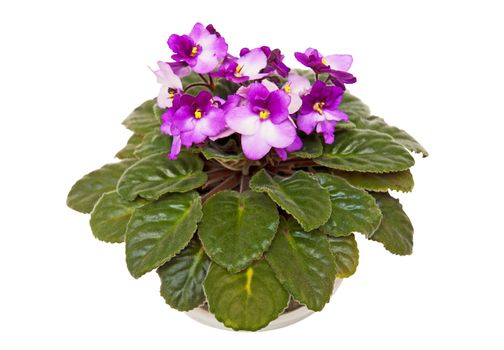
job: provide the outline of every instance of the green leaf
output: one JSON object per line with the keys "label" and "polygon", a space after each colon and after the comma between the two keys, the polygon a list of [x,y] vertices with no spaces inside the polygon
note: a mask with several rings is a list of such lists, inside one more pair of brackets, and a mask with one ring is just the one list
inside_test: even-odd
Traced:
{"label": "green leaf", "polygon": [[402,206],[398,200],[392,197],[387,193],[373,193],[374,196],[382,212],[383,216],[381,224],[370,239],[382,243],[387,250],[394,254],[401,255],[408,255],[412,254],[413,242],[413,227],[408,217],[402,208]]}
{"label": "green leaf", "polygon": [[359,232],[369,237],[377,228],[381,221],[382,215],[373,197],[365,191],[351,186],[346,180],[329,174],[319,173],[316,176],[322,186],[329,192],[332,205],[332,211],[331,216],[327,223],[321,226],[320,230],[325,233],[337,237],[346,236],[354,232]]}
{"label": "green leaf", "polygon": [[302,138],[303,144],[303,148],[298,151],[293,152],[293,155],[302,158],[316,158],[322,155],[323,149],[322,143],[318,135],[313,134],[306,137]]}
{"label": "green leaf", "polygon": [[387,192],[388,190],[392,190],[404,192],[411,192],[414,186],[414,181],[410,170],[395,172],[378,174],[374,173],[370,173],[352,172],[333,170],[332,173],[337,176],[345,178],[351,185],[367,190],[377,192]]}
{"label": "green leaf", "polygon": [[214,263],[211,264],[204,286],[205,293],[207,297],[210,312],[214,314],[216,318],[226,326],[235,330],[241,330],[256,331],[266,326],[280,315],[288,305],[289,296],[275,276],[269,265],[263,260],[259,260],[242,272],[231,274],[225,269]]}
{"label": "green leaf", "polygon": [[130,160],[124,160],[118,163],[108,164],[99,169],[92,172],[86,175],[75,183],[68,194],[67,201],[67,206],[77,211],[84,213],[90,213],[97,202],[103,193],[109,192],[115,189],[118,180],[126,169],[135,163],[136,160]]}
{"label": "green leaf", "polygon": [[219,149],[215,147],[209,146],[211,147],[206,147],[202,149],[202,153],[207,160],[212,160],[212,159],[224,161],[241,161],[245,160],[243,153],[235,153],[227,152],[221,149]]}
{"label": "green leaf", "polygon": [[142,159],[127,170],[119,180],[117,186],[117,190],[120,196],[130,201],[139,196],[149,200],[153,200],[157,199],[164,194],[174,192],[186,192],[201,186],[206,182],[207,176],[202,170],[204,165],[201,159],[196,155],[191,154],[187,152],[183,152],[178,155],[177,160],[169,160],[165,153],[155,154]]}
{"label": "green leaf", "polygon": [[156,99],[146,101],[139,106],[123,121],[123,125],[127,128],[131,130],[136,133],[144,134],[155,129],[158,129],[160,125],[160,120],[156,116],[154,112],[154,107],[156,103]]}
{"label": "green leaf", "polygon": [[146,204],[146,201],[138,200],[133,202],[125,201],[118,195],[116,191],[113,191],[103,194],[94,207],[93,211],[91,212],[90,225],[93,233],[96,238],[103,241],[111,243],[119,243],[124,241],[124,237],[127,225],[131,216],[136,209]]}
{"label": "green leaf", "polygon": [[402,145],[412,152],[421,153],[423,157],[427,157],[428,153],[424,147],[416,140],[410,135],[405,131],[396,127],[388,125],[382,118],[375,116],[371,116],[365,119],[356,120],[355,123],[358,128],[374,130],[382,133],[390,135],[396,142]]}
{"label": "green leaf", "polygon": [[344,112],[348,115],[351,122],[356,123],[361,119],[366,118],[370,116],[370,112],[369,107],[356,97],[346,92],[344,95],[342,102],[339,109]]}
{"label": "green leaf", "polygon": [[126,146],[119,151],[116,155],[117,158],[122,159],[134,158],[134,154],[133,153],[136,147],[142,140],[144,136],[140,134],[134,133],[129,139]]}
{"label": "green leaf", "polygon": [[278,279],[289,293],[298,301],[314,311],[321,311],[332,295],[336,273],[336,264],[325,235],[317,231],[306,233],[292,218],[288,221],[281,219],[279,230],[270,248],[266,254],[266,259],[273,270]]}
{"label": "green leaf", "polygon": [[356,127],[357,126],[353,123],[349,121],[347,122],[338,122],[335,127],[337,129],[335,130],[342,129],[355,129]]}
{"label": "green leaf", "polygon": [[350,129],[336,133],[334,144],[324,145],[324,154],[319,158],[314,159],[315,163],[331,168],[341,170],[380,173],[393,172],[405,170],[414,165],[414,160],[406,149],[401,145],[393,141],[391,136],[371,130]]}
{"label": "green leaf", "polygon": [[339,278],[344,278],[349,277],[355,273],[358,265],[359,257],[359,253],[356,240],[353,234],[345,237],[335,237],[327,236],[328,242],[329,240],[330,249],[334,257],[336,265],[336,276]]}
{"label": "green leaf", "polygon": [[203,218],[198,230],[198,234],[208,255],[215,262],[232,272],[241,271],[262,256],[263,252],[269,247],[278,227],[279,217],[276,205],[265,194],[248,191],[241,194],[235,191],[223,191],[213,196],[204,203],[203,210]]}
{"label": "green leaf", "polygon": [[327,221],[331,214],[331,203],[328,191],[321,187],[317,180],[303,171],[298,171],[286,178],[277,176],[273,178],[263,169],[253,176],[250,182],[250,187],[257,192],[265,192],[282,208],[296,219],[306,231],[310,231],[319,227]]}
{"label": "green leaf", "polygon": [[192,192],[172,194],[156,202],[150,203],[136,210],[133,214],[128,224],[126,234],[126,260],[128,268],[133,277],[137,278],[167,262],[188,244],[197,228],[197,224],[201,219],[202,215],[200,195],[196,192]]}
{"label": "green leaf", "polygon": [[153,154],[163,153],[168,154],[170,151],[172,141],[171,136],[163,134],[158,128],[146,134],[138,145],[134,150],[134,156],[138,158],[144,158]]}
{"label": "green leaf", "polygon": [[186,248],[168,262],[158,269],[157,272],[161,280],[161,284],[160,293],[168,305],[180,311],[188,311],[200,305],[205,301],[205,297],[202,284],[206,276],[210,264],[210,260],[206,255],[201,245],[198,240],[193,239]]}

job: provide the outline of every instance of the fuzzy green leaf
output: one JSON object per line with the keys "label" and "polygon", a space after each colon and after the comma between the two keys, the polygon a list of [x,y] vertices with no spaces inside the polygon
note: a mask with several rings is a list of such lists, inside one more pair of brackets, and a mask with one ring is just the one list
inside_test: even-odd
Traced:
{"label": "fuzzy green leaf", "polygon": [[413,235],[414,231],[410,220],[402,208],[402,206],[398,200],[392,197],[387,193],[374,193],[373,195],[377,202],[383,215],[382,222],[370,239],[382,243],[387,250],[394,254],[401,255],[408,255],[412,254],[413,242]]}
{"label": "fuzzy green leaf", "polygon": [[162,265],[168,261],[185,247],[191,239],[202,216],[200,195],[194,191],[189,192],[172,194],[158,201],[145,205],[134,212],[128,224],[126,234],[126,260],[128,268],[133,277],[137,278],[150,271]]}
{"label": "fuzzy green leaf", "polygon": [[276,205],[265,194],[249,191],[242,193],[234,191],[223,191],[213,196],[204,203],[203,210],[203,218],[198,230],[198,234],[208,255],[215,262],[232,272],[241,271],[262,256],[263,252],[269,247],[278,227],[279,217]]}
{"label": "fuzzy green leaf", "polygon": [[303,148],[298,151],[293,152],[294,156],[302,158],[316,158],[322,155],[323,149],[322,143],[318,135],[313,134],[302,138],[303,144]]}
{"label": "fuzzy green leaf", "polygon": [[354,121],[357,127],[363,129],[368,129],[377,131],[386,134],[390,135],[394,140],[396,142],[402,145],[411,151],[417,153],[421,153],[423,157],[427,157],[428,153],[426,149],[415,139],[405,131],[396,127],[388,125],[382,118],[375,116],[369,116],[371,117],[356,120]]}
{"label": "fuzzy green leaf", "polygon": [[297,171],[292,175],[285,178],[277,176],[273,178],[263,169],[254,175],[250,182],[250,187],[257,192],[265,192],[283,209],[293,216],[301,225],[305,230],[310,231],[319,227],[327,221],[331,214],[331,203],[328,191],[321,187],[317,180],[303,171]]}
{"label": "fuzzy green leaf", "polygon": [[134,151],[135,149],[142,140],[144,136],[141,134],[134,133],[128,140],[126,146],[121,149],[116,155],[117,158],[121,159],[125,159],[134,158]]}
{"label": "fuzzy green leaf", "polygon": [[117,190],[120,196],[127,200],[133,200],[138,196],[149,200],[153,200],[157,199],[164,194],[174,192],[186,192],[201,186],[206,182],[207,176],[203,171],[203,162],[198,156],[185,152],[181,152],[176,160],[169,160],[165,153],[155,154],[142,159],[126,171],[119,180],[117,186]]}
{"label": "fuzzy green leaf", "polygon": [[321,226],[320,230],[325,233],[337,237],[346,236],[354,232],[359,232],[369,237],[377,228],[381,221],[382,215],[373,197],[365,191],[351,186],[346,180],[329,174],[320,173],[316,175],[322,187],[329,191],[332,205],[332,211],[331,216],[327,223]]}
{"label": "fuzzy green leaf", "polygon": [[119,196],[115,190],[102,195],[94,207],[90,219],[90,226],[95,237],[100,240],[111,243],[119,243],[124,241],[124,237],[127,225],[131,216],[136,209],[146,204],[147,202],[143,200],[139,200],[131,202],[126,201]]}
{"label": "fuzzy green leaf", "polygon": [[137,158],[144,158],[151,155],[161,153],[169,154],[170,150],[172,141],[171,136],[163,134],[158,128],[144,135],[141,141],[134,150],[133,154]]}
{"label": "fuzzy green leaf", "polygon": [[71,208],[82,213],[90,213],[92,210],[95,204],[104,193],[115,190],[118,180],[125,170],[135,163],[136,160],[128,159],[118,163],[108,164],[99,169],[92,172],[86,175],[75,183],[68,194],[67,201],[67,205]]}
{"label": "fuzzy green leaf", "polygon": [[272,268],[278,279],[293,298],[315,311],[320,311],[329,300],[332,294],[336,273],[336,265],[325,235],[317,231],[306,233],[292,218],[288,221],[281,219],[279,231],[266,255],[266,259]]}
{"label": "fuzzy green leaf", "polygon": [[336,276],[339,278],[344,278],[349,277],[354,274],[357,268],[359,260],[359,253],[356,240],[353,234],[343,237],[337,237],[327,236],[328,242],[329,240],[330,249],[334,257],[336,265]]}
{"label": "fuzzy green leaf", "polygon": [[289,303],[289,296],[278,280],[268,264],[264,260],[260,260],[241,272],[233,274],[216,264],[212,263],[203,286],[207,297],[210,312],[214,314],[216,318],[226,326],[235,330],[242,330],[255,331],[265,327],[282,313]]}
{"label": "fuzzy green leaf", "polygon": [[146,101],[139,106],[124,120],[122,124],[127,128],[132,131],[136,133],[144,134],[153,130],[157,128],[158,129],[160,125],[160,119],[157,118],[154,112],[154,108],[156,103],[156,99]]}
{"label": "fuzzy green leaf", "polygon": [[406,149],[401,145],[393,141],[391,136],[371,130],[351,129],[338,132],[336,134],[335,140],[333,144],[325,145],[323,155],[319,158],[314,159],[315,163],[331,168],[341,170],[380,173],[392,172],[406,170],[414,165],[414,160]]}
{"label": "fuzzy green leaf", "polygon": [[382,174],[372,173],[351,172],[334,170],[333,169],[332,173],[347,180],[352,185],[356,187],[375,192],[387,192],[388,190],[392,190],[404,192],[411,192],[414,186],[413,176],[409,170],[399,172],[383,173]]}
{"label": "fuzzy green leaf", "polygon": [[350,122],[355,123],[360,120],[366,118],[370,116],[370,112],[369,107],[365,104],[358,98],[346,92],[344,95],[342,102],[339,109],[344,112],[349,116]]}
{"label": "fuzzy green leaf", "polygon": [[160,291],[161,295],[170,306],[180,311],[188,311],[200,305],[205,301],[205,297],[202,285],[207,273],[210,264],[210,260],[206,255],[201,245],[198,240],[193,239],[186,248],[168,262],[158,269],[157,272],[161,280],[161,286]]}

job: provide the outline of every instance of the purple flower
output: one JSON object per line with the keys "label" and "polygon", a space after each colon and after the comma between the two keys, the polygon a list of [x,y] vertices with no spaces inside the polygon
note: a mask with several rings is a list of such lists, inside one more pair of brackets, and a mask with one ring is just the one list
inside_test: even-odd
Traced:
{"label": "purple flower", "polygon": [[183,88],[182,83],[180,79],[173,71],[169,64],[161,61],[158,61],[159,70],[153,71],[157,78],[157,80],[161,85],[160,91],[157,98],[157,103],[160,108],[167,108],[172,106],[173,100],[175,96],[181,92]]}
{"label": "purple flower", "polygon": [[275,148],[275,150],[277,154],[283,161],[287,160],[287,153],[290,152],[294,152],[300,150],[303,146],[303,144],[301,139],[297,134],[295,138],[295,139],[291,145],[290,145],[285,148]]}
{"label": "purple flower", "polygon": [[267,65],[267,58],[261,48],[257,48],[247,52],[237,59],[229,55],[220,67],[218,72],[213,73],[214,76],[221,77],[236,83],[241,83],[248,80],[253,80],[260,79],[268,74],[260,73]]}
{"label": "purple flower", "polygon": [[185,62],[191,67],[194,72],[201,74],[211,72],[227,54],[228,46],[223,38],[218,35],[211,26],[211,30],[216,34],[212,33],[200,23],[196,23],[189,35],[178,35],[174,34],[169,37],[168,42],[169,47],[173,50],[174,54],[172,57],[175,61],[181,61]]}
{"label": "purple flower", "polygon": [[302,104],[301,96],[305,94],[311,87],[310,81],[305,77],[295,74],[290,74],[287,81],[284,85],[282,89],[289,94],[291,98],[291,102],[289,106],[289,113],[293,114],[299,110]]}
{"label": "purple flower", "polygon": [[252,83],[246,91],[245,104],[231,109],[226,113],[226,122],[229,128],[242,135],[241,140],[242,148],[245,155],[248,159],[257,160],[265,156],[273,147],[278,148],[286,148],[294,142],[296,135],[296,131],[295,127],[289,118],[288,108],[290,101],[289,95],[282,90],[278,90],[271,92],[262,83]]}
{"label": "purple flower", "polygon": [[[268,74],[273,72],[276,70],[279,75],[286,78],[291,69],[283,63],[284,56],[279,49],[272,50],[267,46],[259,47],[267,57],[267,63],[266,67],[262,69],[261,73],[266,73]],[[247,48],[243,48],[240,52],[240,57],[246,54],[251,51]]]}
{"label": "purple flower", "polygon": [[172,148],[169,158],[176,159],[182,144],[188,148],[193,144],[197,144],[203,142],[209,137],[215,136],[222,132],[225,128],[224,110],[220,109],[218,104],[207,91],[202,91],[196,97],[189,95],[181,95],[174,99],[172,107],[167,109],[162,117],[163,123],[161,127],[162,132],[166,133],[173,136]]}
{"label": "purple flower", "polygon": [[339,54],[324,56],[315,49],[309,48],[304,53],[296,52],[295,56],[298,61],[304,65],[312,69],[316,74],[324,73],[328,73],[331,81],[335,85],[344,88],[344,84],[356,83],[356,78],[351,74],[347,72],[351,67],[353,60],[352,55],[339,55]]}
{"label": "purple flower", "polygon": [[315,128],[317,133],[323,133],[326,144],[331,144],[334,140],[334,129],[338,121],[348,121],[348,116],[343,112],[338,109],[343,97],[344,89],[338,86],[328,86],[318,79],[313,86],[309,94],[302,97],[302,105],[297,120],[298,128],[307,134],[311,134]]}

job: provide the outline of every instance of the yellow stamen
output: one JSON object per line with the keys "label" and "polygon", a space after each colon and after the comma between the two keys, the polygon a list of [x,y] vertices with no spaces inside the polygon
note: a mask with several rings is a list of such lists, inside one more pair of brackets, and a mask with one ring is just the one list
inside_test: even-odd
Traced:
{"label": "yellow stamen", "polygon": [[175,97],[176,91],[176,90],[169,88],[168,91],[168,96],[171,100],[172,99]]}
{"label": "yellow stamen", "polygon": [[318,102],[314,104],[313,109],[319,113],[321,116],[323,112],[322,108],[324,107],[325,103],[326,102]]}
{"label": "yellow stamen", "polygon": [[246,282],[245,289],[247,293],[247,295],[251,295],[252,293],[251,285],[252,281],[252,276],[253,278],[254,271],[252,267],[249,267],[246,271]]}
{"label": "yellow stamen", "polygon": [[322,58],[321,63],[325,65],[327,65],[327,62],[325,58]]}
{"label": "yellow stamen", "polygon": [[268,118],[270,114],[271,113],[267,110],[263,110],[261,111],[260,111],[259,115],[261,120],[262,118],[263,120]]}
{"label": "yellow stamen", "polygon": [[284,90],[286,93],[290,93],[291,91],[291,87],[290,83],[286,83],[285,87],[284,85]]}
{"label": "yellow stamen", "polygon": [[202,117],[202,111],[200,109],[196,109],[194,113],[194,117],[197,119],[203,118]]}
{"label": "yellow stamen", "polygon": [[240,77],[242,76],[241,72],[243,68],[243,66],[241,65],[237,65],[235,69],[235,75],[236,77]]}
{"label": "yellow stamen", "polygon": [[196,45],[192,48],[190,56],[192,57],[196,56],[196,55],[198,52],[198,46]]}

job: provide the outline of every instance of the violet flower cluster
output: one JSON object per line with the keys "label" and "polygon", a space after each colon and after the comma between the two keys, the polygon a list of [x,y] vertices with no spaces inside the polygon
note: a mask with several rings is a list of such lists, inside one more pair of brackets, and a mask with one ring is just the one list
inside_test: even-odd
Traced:
{"label": "violet flower cluster", "polygon": [[[356,78],[348,72],[352,63],[352,55],[333,55],[325,56],[315,49],[309,48],[304,52],[295,52],[295,58],[303,65],[312,69],[317,78],[313,85],[306,77],[296,74],[283,62],[284,57],[279,49],[271,49],[267,46],[251,49],[243,48],[237,57],[230,54],[225,40],[212,25],[204,26],[198,22],[188,35],[170,35],[168,45],[173,52],[172,62],[158,62],[159,69],[154,72],[161,87],[157,101],[158,106],[165,110],[162,116],[162,132],[173,137],[170,159],[176,159],[182,147],[186,147],[239,134],[243,153],[249,160],[258,160],[264,157],[273,149],[282,160],[287,159],[288,153],[302,149],[302,136],[314,133],[322,134],[326,143],[333,143],[336,123],[348,121],[348,116],[339,110],[346,84],[356,83]],[[192,73],[200,74],[202,81],[198,84],[209,88],[193,96],[185,91],[181,79]],[[228,80],[238,86],[235,92],[223,99],[212,93],[218,79]],[[324,74],[325,80],[317,79]]]}

